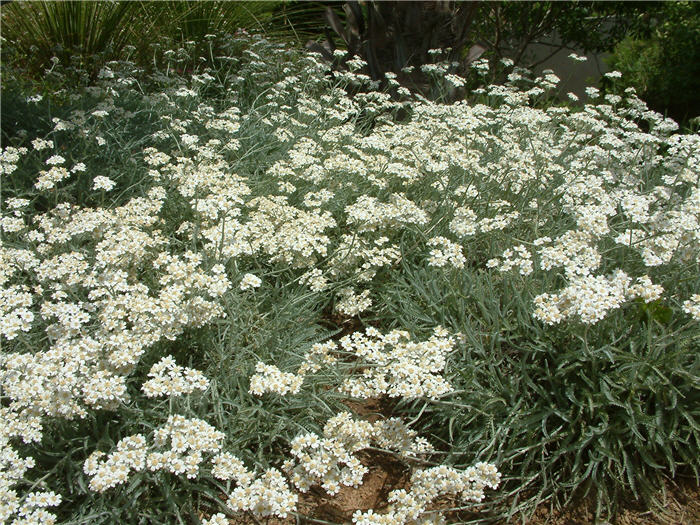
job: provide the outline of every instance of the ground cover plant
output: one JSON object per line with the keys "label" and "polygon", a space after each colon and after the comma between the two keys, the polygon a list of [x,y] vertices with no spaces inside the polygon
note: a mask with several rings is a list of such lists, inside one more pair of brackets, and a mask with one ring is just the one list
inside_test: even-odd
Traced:
{"label": "ground cover plant", "polygon": [[[44,90],[8,83],[30,118],[3,122],[0,325],[1,353],[0,520],[7,523],[222,523],[244,512],[256,519],[329,519],[322,509],[305,507],[309,495],[331,500],[361,488],[383,458],[400,473],[381,499],[335,517],[334,522],[379,523],[501,522],[540,503],[592,496],[600,516],[611,514],[622,497],[651,498],[665,477],[698,473],[699,357],[700,136],[677,133],[677,124],[650,110],[630,91],[602,96],[592,87],[585,103],[555,104],[556,75],[533,78],[524,70],[512,70],[507,83],[479,89],[471,103],[430,101],[399,86],[393,98],[361,72],[361,60],[348,60],[349,72],[330,72],[320,58],[243,34],[217,44],[216,68],[205,68],[184,49],[165,54],[167,62],[148,75],[124,61],[107,64],[96,84],[76,92]],[[433,51],[437,63],[425,69],[445,93],[462,82]],[[473,65],[477,76],[489,67],[481,60]]]}

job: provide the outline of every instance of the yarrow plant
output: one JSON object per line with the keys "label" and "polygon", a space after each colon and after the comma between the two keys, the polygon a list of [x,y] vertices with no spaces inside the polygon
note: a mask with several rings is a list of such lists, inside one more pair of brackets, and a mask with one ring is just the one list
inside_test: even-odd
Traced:
{"label": "yarrow plant", "polygon": [[428,506],[439,497],[447,495],[455,495],[462,501],[481,502],[484,498],[484,488],[498,488],[501,476],[492,465],[480,463],[462,472],[449,467],[441,466],[417,471],[411,476],[411,490],[400,489],[390,492],[388,496],[389,506],[386,513],[379,514],[371,510],[365,512],[357,511],[353,514],[353,522],[359,525],[368,525],[392,523],[402,524],[411,523],[446,523],[444,515],[436,510],[427,510]]}
{"label": "yarrow plant", "polygon": [[370,326],[365,333],[357,332],[341,338],[338,345],[332,342],[314,345],[296,374],[281,372],[276,366],[257,363],[256,373],[251,379],[250,393],[261,395],[266,392],[275,392],[279,394],[298,393],[307,373],[319,371],[323,365],[337,365],[337,358],[333,353],[357,359],[353,366],[363,371],[343,381],[338,390],[355,398],[392,397],[436,399],[451,391],[451,386],[440,374],[444,369],[447,354],[453,349],[454,341],[443,328],[438,327],[431,338],[421,343],[411,342],[409,332],[396,330],[385,335]]}
{"label": "yarrow plant", "polygon": [[[384,93],[361,71],[362,60],[349,58],[349,70],[330,75],[320,58],[241,33],[221,40],[206,38],[211,54],[203,62],[188,54],[194,45],[171,50],[154,49],[154,70],[147,74],[128,62],[109,64],[83,92],[42,94],[52,102],[45,129],[17,130],[0,153],[1,210],[0,289],[0,523],[97,520],[184,522],[195,516],[217,525],[236,513],[303,519],[300,495],[324,491],[329,498],[363,485],[373,453],[389,454],[405,467],[407,483],[371,509],[354,509],[343,518],[356,523],[440,523],[454,516],[443,514],[445,501],[458,510],[478,508],[504,521],[550,497],[565,499],[579,489],[597,497],[601,511],[612,509],[624,490],[642,495],[680,467],[700,470],[697,340],[700,315],[700,136],[676,133],[677,124],[652,111],[635,95],[588,88],[586,101],[555,102],[559,77],[513,69],[504,84],[482,86],[466,99],[449,104],[425,99],[402,86]],[[443,62],[424,66],[425,73],[454,92],[470,84]],[[534,496],[519,506],[484,496],[502,483],[512,495],[529,482]],[[45,111],[37,93],[21,93],[29,112]],[[475,77],[486,79],[493,64],[484,58],[472,64]],[[383,408],[370,416],[352,408],[373,402]]]}
{"label": "yarrow plant", "polygon": [[142,385],[142,390],[147,397],[156,397],[166,395],[173,396],[177,396],[191,393],[196,390],[206,390],[209,383],[208,379],[200,372],[190,368],[178,366],[171,356],[166,356],[157,363],[152,366],[148,376],[152,377]]}

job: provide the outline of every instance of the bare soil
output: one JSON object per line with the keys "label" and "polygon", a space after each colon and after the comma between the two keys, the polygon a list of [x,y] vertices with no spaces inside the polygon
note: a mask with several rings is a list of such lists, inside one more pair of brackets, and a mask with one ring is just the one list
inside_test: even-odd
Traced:
{"label": "bare soil", "polygon": [[[646,509],[633,502],[625,504],[616,517],[608,523],[612,525],[700,525],[700,488],[693,479],[680,481],[676,483],[667,483],[665,499],[660,502],[660,507],[653,509]],[[553,512],[544,508],[537,510],[533,518],[526,525],[588,525],[594,523],[593,505],[583,503],[572,508]]]}

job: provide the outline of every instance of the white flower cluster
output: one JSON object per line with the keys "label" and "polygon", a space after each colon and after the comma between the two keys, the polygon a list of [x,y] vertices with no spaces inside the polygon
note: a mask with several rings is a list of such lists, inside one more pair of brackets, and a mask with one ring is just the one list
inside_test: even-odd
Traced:
{"label": "white flower cluster", "polygon": [[461,238],[462,238],[474,235],[477,231],[477,216],[474,211],[467,207],[459,207],[454,210],[454,216],[449,226],[451,232]]}
{"label": "white flower cluster", "polygon": [[261,395],[267,392],[274,392],[283,395],[290,393],[297,394],[300,390],[304,380],[304,376],[291,373],[281,372],[275,365],[269,365],[259,362],[256,366],[256,373],[251,378],[249,392],[255,395]]}
{"label": "white flower cluster", "polygon": [[[679,202],[676,206],[663,212],[659,211],[638,222],[644,223],[644,228],[638,228],[628,229],[618,235],[614,240],[619,244],[625,245],[640,252],[645,265],[651,267],[667,264],[676,256],[682,260],[691,261],[695,256],[700,239],[700,189],[694,188],[689,196]],[[658,200],[664,200],[668,198],[665,191],[660,191]]]}
{"label": "white flower cluster", "polygon": [[234,480],[239,484],[245,486],[249,485],[253,481],[254,475],[245,466],[242,461],[232,454],[228,452],[224,452],[215,456],[212,460],[212,475],[216,478],[222,480]]}
{"label": "white flower cluster", "polygon": [[341,349],[356,357],[366,367],[359,377],[350,377],[343,382],[339,390],[353,397],[362,398],[378,397],[384,395],[392,397],[417,398],[423,397],[433,399],[438,398],[451,391],[453,387],[439,374],[444,370],[446,355],[453,350],[454,340],[441,328],[436,328],[433,336],[424,342],[412,342],[407,331],[395,330],[384,335],[370,326],[365,333],[357,332],[343,337],[340,341]]}
{"label": "white flower cluster", "polygon": [[[292,492],[282,474],[277,469],[269,469],[257,478],[253,473],[246,468],[241,460],[227,452],[219,454],[212,459],[212,475],[221,480],[234,480],[238,485],[230,494],[227,503],[230,508],[235,511],[250,511],[257,517],[268,517],[275,516],[283,518],[295,510],[298,496]],[[212,521],[209,523],[218,523],[218,521]]]}
{"label": "white flower cluster", "polygon": [[3,232],[8,233],[12,233],[17,232],[25,228],[25,223],[21,216],[21,212],[15,211],[13,215],[6,215],[0,218],[0,228]]}
{"label": "white flower cluster", "polygon": [[613,79],[620,78],[622,77],[622,73],[618,71],[612,71],[604,74],[605,77],[608,78]]}
{"label": "white flower cluster", "polygon": [[444,518],[439,512],[429,509],[431,503],[442,496],[453,495],[464,501],[481,502],[484,497],[484,488],[496,489],[500,482],[500,474],[492,464],[478,463],[476,465],[461,471],[444,465],[428,469],[415,471],[412,476],[410,490],[402,489],[391,491],[388,497],[389,507],[382,515],[371,510],[364,512],[358,510],[353,515],[353,523],[357,525],[378,525],[420,523],[444,523]]}
{"label": "white flower cluster", "polygon": [[92,185],[93,190],[98,190],[111,191],[117,184],[111,179],[107,177],[103,176],[96,176],[93,180],[93,187]]}
{"label": "white flower cluster", "polygon": [[249,213],[245,222],[222,218],[203,230],[203,236],[211,241],[211,249],[220,251],[227,257],[242,255],[254,255],[261,252],[270,258],[271,262],[281,261],[292,266],[311,266],[318,256],[326,257],[330,239],[324,232],[337,224],[331,213],[317,208],[303,210],[289,205],[285,196],[257,197],[248,202]]}
{"label": "white flower cluster", "polygon": [[34,149],[34,150],[39,151],[46,149],[49,149],[54,147],[54,142],[50,140],[40,139],[42,138],[37,138],[31,142]]}
{"label": "white flower cluster", "polygon": [[462,269],[466,261],[462,251],[462,246],[442,236],[437,236],[428,241],[427,246],[433,248],[430,252],[429,265],[440,267],[450,266],[457,269]]}
{"label": "white flower cluster", "polygon": [[[126,377],[135,367],[146,348],[163,338],[174,339],[187,326],[201,325],[223,313],[222,306],[201,296],[208,294],[216,298],[228,288],[229,282],[215,266],[209,275],[200,268],[201,257],[190,253],[180,257],[162,253],[151,263],[156,269],[163,268],[167,273],[160,278],[162,288],[152,291],[119,266],[144,265],[155,255],[149,249],[160,244],[157,234],[147,234],[138,225],[149,220],[147,213],[152,201],[138,199],[110,214],[88,213],[53,217],[67,232],[54,240],[59,251],[65,239],[100,227],[95,261],[92,266],[80,252],[69,252],[51,258],[49,249],[45,260],[38,264],[27,259],[21,251],[9,252],[12,263],[8,268],[37,267],[35,275],[52,294],[51,299],[41,302],[40,310],[51,344],[46,348],[33,353],[3,353],[0,385],[12,403],[12,412],[67,417],[85,416],[88,408],[113,409],[126,400]],[[26,291],[9,287],[4,290],[3,302],[14,309],[2,313],[3,337],[15,337],[19,329],[31,330],[31,312]],[[47,216],[46,229],[55,233],[59,228],[50,223]],[[137,223],[132,229],[123,224],[129,219]],[[112,231],[103,221],[114,222]]]}
{"label": "white flower cluster", "polygon": [[600,93],[599,89],[590,86],[585,88],[586,93],[589,98],[594,99],[599,97]]}
{"label": "white flower cluster", "polygon": [[336,344],[332,341],[314,344],[306,354],[303,361],[296,374],[281,372],[278,367],[260,362],[256,364],[256,374],[251,376],[249,392],[255,395],[262,395],[267,392],[271,392],[283,395],[290,393],[295,394],[299,392],[307,373],[316,373],[323,366],[335,363],[337,359],[330,354],[336,349]]}
{"label": "white flower cluster", "polygon": [[39,190],[46,190],[54,188],[56,184],[68,178],[71,174],[65,167],[59,166],[52,166],[48,171],[44,170],[40,171],[39,176],[35,184],[35,188]]}
{"label": "white flower cluster", "polygon": [[200,372],[194,369],[177,365],[172,356],[166,356],[152,366],[148,374],[151,379],[147,380],[142,386],[142,390],[147,397],[172,396],[179,396],[185,394],[189,394],[197,390],[203,391],[208,388],[209,382],[207,378]]}
{"label": "white flower cluster", "polygon": [[84,464],[85,473],[91,476],[90,489],[99,492],[103,492],[127,481],[130,473],[142,471],[146,468],[151,471],[165,470],[177,475],[184,474],[189,478],[196,478],[205,453],[218,453],[221,449],[221,444],[225,436],[207,423],[198,419],[188,419],[178,415],[169,416],[167,423],[155,432],[152,446],[161,449],[169,445],[169,449],[164,452],[152,451],[143,435],[137,434],[121,439],[117,445],[116,450],[103,459],[105,452],[94,451]]}
{"label": "white flower cluster", "polygon": [[17,168],[18,163],[23,155],[27,155],[28,149],[23,147],[19,148],[8,146],[1,151],[0,158],[0,175],[8,175],[14,172]]}
{"label": "white flower cluster", "polygon": [[372,435],[374,443],[379,447],[394,452],[401,457],[410,458],[429,453],[434,452],[433,446],[424,438],[417,435],[417,432],[411,429],[407,426],[398,418],[389,418],[376,421],[372,426]]}
{"label": "white flower cluster", "polygon": [[[11,437],[18,434],[8,425],[0,429],[0,523],[27,524],[55,524],[56,516],[46,510],[46,507],[56,506],[61,503],[61,496],[51,491],[32,491],[19,495],[13,486],[24,478],[27,471],[35,466],[33,458],[22,458],[9,442]],[[3,418],[3,424],[7,423]],[[1,412],[0,416],[5,416]]]}
{"label": "white flower cluster", "polygon": [[225,435],[201,419],[188,419],[178,415],[169,416],[166,425],[158,429],[154,436],[154,446],[159,447],[166,447],[170,442],[170,449],[165,452],[151,452],[147,458],[148,469],[152,471],[161,470],[166,470],[174,474],[185,474],[189,479],[198,476],[199,466],[202,462],[204,453],[219,453]]}
{"label": "white flower cluster", "polygon": [[623,271],[619,270],[609,277],[587,275],[573,278],[567,287],[556,294],[541,294],[534,299],[535,310],[534,317],[550,325],[558,323],[568,318],[576,316],[585,324],[594,324],[600,321],[612,310],[619,308],[628,298],[630,279]]}
{"label": "white flower cluster", "polygon": [[[43,492],[38,492],[34,491],[25,494],[21,505],[17,500],[7,502],[0,494],[0,517],[1,523],[10,523],[13,525],[53,525],[56,521],[56,516],[46,510],[46,507],[56,506],[60,504],[62,500],[61,496],[51,491]],[[9,519],[13,513],[17,515],[11,523]]]}
{"label": "white flower cluster", "polygon": [[351,288],[345,288],[338,291],[339,299],[334,308],[340,313],[349,317],[353,317],[369,309],[372,305],[372,301],[369,290],[365,290],[358,294]]}
{"label": "white flower cluster", "polygon": [[[360,238],[354,235],[343,235],[333,255],[329,261],[330,266],[329,277],[337,279],[348,278],[358,282],[370,282],[381,268],[390,267],[401,260],[401,250],[397,245],[390,243],[388,237],[382,236],[372,240]],[[337,292],[341,299],[347,294],[350,288],[342,288]]]}
{"label": "white flower cluster", "polygon": [[262,283],[262,280],[253,274],[247,273],[242,278],[239,286],[240,290],[244,291],[260,287]]}
{"label": "white flower cluster", "polygon": [[630,299],[641,298],[646,304],[660,299],[664,290],[662,286],[653,284],[649,276],[645,275],[638,278],[636,284],[629,286],[627,291]]}
{"label": "white flower cluster", "polygon": [[[700,137],[696,134],[672,135],[678,125],[651,110],[628,89],[623,96],[587,87],[588,100],[571,107],[533,108],[530,100],[560,84],[551,70],[534,79],[518,68],[509,75],[510,83],[480,89],[497,104],[434,104],[400,87],[396,92],[410,99],[398,104],[385,93],[358,93],[352,97],[326,81],[324,65],[307,57],[285,78],[266,87],[254,110],[242,112],[233,87],[218,110],[199,99],[199,90],[214,79],[208,72],[192,76],[191,83],[170,82],[162,93],[146,96],[161,125],[136,166],[146,177],[143,196],[104,208],[57,202],[46,212],[30,212],[37,195],[4,198],[0,255],[0,337],[4,338],[0,364],[2,433],[28,442],[40,442],[43,417],[81,418],[93,409],[115,409],[128,400],[127,383],[147,349],[225,315],[225,293],[231,286],[224,265],[292,270],[313,293],[330,290],[338,312],[352,317],[368,310],[378,298],[374,279],[396,271],[408,233],[419,240],[415,250],[429,254],[429,266],[464,268],[481,259],[483,247],[510,242],[486,265],[537,277],[565,285],[535,298],[533,316],[551,325],[566,320],[595,324],[630,299],[649,303],[665,297],[695,320],[700,318],[700,296],[677,293],[663,268],[650,272],[662,285],[653,283],[643,266],[681,268],[695,268],[700,247]],[[371,329],[311,349],[294,375],[260,362],[250,383],[253,394],[298,392],[306,375],[332,363],[339,369],[348,365],[337,357],[345,352],[358,373],[341,384],[341,391],[358,397],[393,396],[438,398],[451,390],[442,374],[453,341],[440,330],[428,342],[411,342],[405,332],[380,333]],[[0,175],[30,177],[36,190],[52,190],[87,167],[53,137],[74,132],[100,147],[109,142],[97,133],[105,119],[126,121],[134,115],[116,105],[136,94],[130,80],[106,68],[101,74],[103,85],[87,92],[106,99],[63,120],[54,117],[52,139],[25,137],[34,149],[6,147],[0,155]],[[143,465],[196,476],[204,454],[219,452],[218,436],[212,428],[174,419],[158,437],[166,452],[144,445],[138,435],[123,440],[106,460],[97,455],[87,465],[97,487],[114,486]],[[356,483],[360,468],[337,447],[355,448],[352,432],[369,432],[370,442],[383,448],[419,451],[416,438],[397,421],[387,420],[367,425],[339,419],[331,426],[323,449],[312,436],[298,446],[311,466],[302,474],[334,491],[341,478]],[[256,479],[234,456],[220,454],[212,464],[214,475],[240,483],[230,507],[264,516],[283,516],[293,508],[294,497],[277,470]],[[5,439],[0,449],[2,479],[0,514],[20,512],[22,518],[52,519],[41,505],[52,497],[17,496],[9,485],[24,475],[22,462]],[[417,477],[409,492],[394,494],[388,514],[359,513],[356,521],[377,522],[431,521],[430,500]],[[143,395],[179,394],[206,388],[206,378],[166,358],[154,366]],[[264,166],[265,182],[242,161],[259,150],[248,148],[253,127],[281,153]],[[360,59],[352,59],[334,81],[371,86]],[[444,79],[451,91],[464,85],[451,63],[443,62],[422,68]],[[271,72],[257,52],[246,50],[256,82],[267,82]],[[320,449],[333,456],[337,470],[313,466]],[[439,491],[455,473],[422,474]],[[98,175],[91,180],[94,190],[112,191],[116,181]],[[261,279],[248,273],[238,283],[243,291],[259,287]],[[357,134],[358,117],[368,115],[373,128]],[[197,433],[210,435],[209,445],[187,444]],[[399,122],[392,117],[398,108],[410,109],[411,118]],[[473,67],[485,77],[489,61],[479,59]],[[184,200],[184,215],[172,210],[175,199]]]}
{"label": "white flower cluster", "polygon": [[304,206],[311,208],[315,208],[321,206],[330,200],[334,197],[333,193],[326,189],[322,189],[316,192],[310,192],[305,195],[303,201]]}
{"label": "white flower cluster", "polygon": [[[396,330],[384,335],[370,326],[365,333],[357,332],[343,337],[340,341],[340,349],[356,359],[364,369],[358,377],[349,377],[340,385],[339,390],[354,397],[366,398],[383,396],[414,398],[438,398],[451,391],[451,385],[439,374],[444,370],[446,355],[453,349],[454,341],[443,328],[437,327],[433,336],[424,342],[411,342],[408,332]],[[296,374],[283,372],[273,365],[267,365],[261,362],[256,365],[256,373],[250,379],[250,392],[256,395],[262,395],[267,392],[274,392],[282,395],[299,392],[306,374],[318,371],[321,367],[336,363],[338,359],[330,353],[338,348],[333,341],[313,345]]]}
{"label": "white flower cluster", "polygon": [[319,485],[330,495],[336,495],[342,486],[358,487],[368,470],[354,454],[374,444],[397,453],[405,457],[412,457],[434,451],[429,443],[403,424],[399,419],[393,418],[372,423],[353,419],[349,412],[342,412],[327,421],[323,431],[323,438],[312,433],[301,435],[293,440],[291,446],[292,459],[286,461],[283,468],[290,477],[292,483],[302,492],[307,492],[312,485]]}
{"label": "white flower cluster", "polygon": [[530,275],[533,271],[532,255],[525,245],[518,245],[510,249],[505,250],[502,255],[502,259],[496,258],[492,259],[487,262],[487,267],[492,268],[497,268],[501,272],[506,272],[514,268],[518,268],[521,275],[525,276]]}
{"label": "white flower cluster", "polygon": [[314,292],[320,292],[324,290],[328,287],[328,280],[323,274],[323,270],[316,268],[307,272],[301,277],[300,282],[309,286],[310,290]]}
{"label": "white flower cluster", "polygon": [[456,88],[465,87],[466,83],[465,79],[457,75],[453,74],[446,74],[444,77],[446,81]]}
{"label": "white flower cluster", "polygon": [[473,62],[471,65],[472,68],[476,70],[479,74],[484,75],[488,72],[490,68],[488,59],[483,58]]}
{"label": "white flower cluster", "polygon": [[540,261],[540,269],[545,270],[550,270],[557,267],[563,267],[568,278],[574,278],[581,275],[587,275],[599,267],[602,259],[596,247],[592,244],[593,238],[589,233],[574,230],[570,230],[559,237],[549,246],[545,245],[552,241],[548,238],[537,239],[536,244],[542,246],[539,251]]}
{"label": "white flower cluster", "polygon": [[697,320],[700,320],[700,294],[693,294],[689,300],[684,301],[683,306],[683,311]]}
{"label": "white flower cluster", "polygon": [[33,295],[30,290],[26,285],[14,285],[0,288],[0,335],[4,337],[8,340],[12,340],[16,338],[20,331],[27,332],[31,330],[35,315],[30,309],[33,304]]}
{"label": "white flower cluster", "polygon": [[583,62],[587,61],[587,57],[585,56],[581,56],[574,53],[572,53],[568,55],[568,58],[572,59],[574,61],[579,62]]}
{"label": "white flower cluster", "polygon": [[343,412],[330,419],[324,428],[324,438],[320,438],[315,434],[307,434],[299,436],[292,441],[290,451],[294,459],[287,460],[283,468],[289,475],[292,483],[302,492],[306,492],[313,484],[320,484],[327,493],[334,496],[340,489],[341,485],[357,487],[362,483],[362,478],[368,470],[353,453],[368,447],[370,443],[372,425],[365,421],[352,420],[349,413]]}
{"label": "white flower cluster", "polygon": [[147,451],[145,437],[139,433],[120,440],[115,450],[104,460],[105,453],[100,451],[93,452],[85,462],[83,469],[86,474],[92,477],[89,486],[92,491],[103,492],[118,485],[126,482],[131,471],[140,471],[145,468]]}
{"label": "white flower cluster", "polygon": [[382,203],[376,198],[364,195],[358,198],[354,204],[348,205],[345,209],[348,224],[356,224],[359,232],[408,224],[423,225],[429,220],[426,212],[402,194],[393,194],[389,203]]}
{"label": "white flower cluster", "polygon": [[229,496],[227,503],[230,508],[235,511],[246,511],[251,512],[257,517],[268,517],[275,516],[281,518],[286,518],[290,512],[295,512],[298,496],[290,490],[282,473],[275,469],[268,469],[258,478],[246,485],[236,487]]}
{"label": "white flower cluster", "polygon": [[226,516],[222,513],[215,513],[210,518],[202,520],[202,525],[229,525],[229,521]]}

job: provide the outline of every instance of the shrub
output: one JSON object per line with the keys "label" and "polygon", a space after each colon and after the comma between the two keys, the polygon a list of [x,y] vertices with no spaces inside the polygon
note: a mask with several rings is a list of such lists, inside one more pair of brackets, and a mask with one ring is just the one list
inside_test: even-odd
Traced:
{"label": "shrub", "polygon": [[616,46],[608,62],[610,67],[622,72],[624,84],[635,88],[640,96],[655,110],[664,113],[681,122],[700,115],[700,99],[697,95],[700,90],[700,5],[690,2],[674,2],[665,4],[657,20],[657,24],[650,36],[645,37],[631,35]]}

